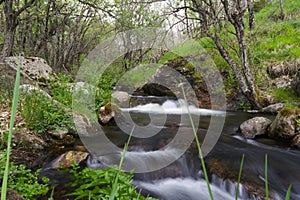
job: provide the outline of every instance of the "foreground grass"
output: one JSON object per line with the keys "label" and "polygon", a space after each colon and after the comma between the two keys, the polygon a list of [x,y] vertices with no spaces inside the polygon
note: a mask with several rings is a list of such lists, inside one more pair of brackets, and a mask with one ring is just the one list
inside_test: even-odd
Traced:
{"label": "foreground grass", "polygon": [[7,186],[8,180],[9,170],[11,147],[12,133],[14,125],[17,110],[18,98],[19,94],[20,76],[20,57],[19,59],[17,71],[17,72],[14,89],[13,99],[11,115],[9,130],[8,138],[7,141],[6,160],[5,169],[2,182],[1,196],[1,200],[6,200],[7,188],[9,187]]}

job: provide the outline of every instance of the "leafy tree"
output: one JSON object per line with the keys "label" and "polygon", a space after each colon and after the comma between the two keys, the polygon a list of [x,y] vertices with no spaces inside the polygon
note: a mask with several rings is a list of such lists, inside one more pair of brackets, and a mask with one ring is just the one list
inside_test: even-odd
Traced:
{"label": "leafy tree", "polygon": [[[259,95],[259,91],[249,65],[246,40],[245,35],[245,25],[244,20],[247,9],[250,11],[250,26],[254,28],[254,21],[252,5],[252,0],[243,1],[225,0],[190,0],[188,5],[182,6],[175,6],[175,11],[177,12],[183,9],[188,9],[192,12],[198,14],[192,18],[192,19],[197,21],[201,36],[206,36],[212,39],[221,55],[231,67],[238,81],[240,87],[243,93],[254,107],[258,108],[262,107],[261,99]],[[225,41],[224,35],[227,35],[231,40],[234,39],[233,44],[237,44],[237,49],[230,50],[231,47]],[[234,38],[231,38],[233,34]]]}
{"label": "leafy tree", "polygon": [[1,60],[5,57],[10,55],[12,52],[13,47],[14,43],[16,29],[18,25],[18,20],[19,16],[33,4],[36,0],[24,1],[4,0],[0,0],[0,4],[4,3],[4,8],[3,8],[5,16],[5,37],[3,47],[0,56],[0,60]]}

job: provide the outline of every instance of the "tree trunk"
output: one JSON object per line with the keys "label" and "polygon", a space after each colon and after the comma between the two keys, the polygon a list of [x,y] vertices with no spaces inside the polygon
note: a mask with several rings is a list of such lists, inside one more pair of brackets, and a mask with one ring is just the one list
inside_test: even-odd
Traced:
{"label": "tree trunk", "polygon": [[280,0],[280,4],[281,16],[280,16],[282,20],[285,18],[284,10],[283,1],[284,0]]}
{"label": "tree trunk", "polygon": [[260,105],[258,93],[257,88],[254,77],[253,76],[249,67],[247,52],[247,47],[245,43],[244,34],[244,24],[242,19],[234,19],[236,20],[234,25],[236,30],[236,36],[238,40],[239,46],[239,53],[241,58],[241,62],[242,70],[248,86],[249,90],[244,92],[245,96],[248,98],[252,105],[256,108],[261,108],[262,106]]}
{"label": "tree trunk", "polygon": [[0,60],[2,60],[6,57],[10,55],[11,55],[13,47],[14,41],[15,32],[17,25],[17,17],[15,13],[12,8],[13,0],[6,0],[4,6],[4,11],[6,19],[5,26],[6,24],[5,37],[3,47],[2,52],[1,50]]}
{"label": "tree trunk", "polygon": [[14,10],[13,6],[14,0],[6,0],[4,1],[0,1],[0,3],[4,2],[4,7],[5,21],[6,19],[5,26],[6,24],[5,32],[5,36],[4,41],[3,48],[0,55],[0,61],[1,61],[6,57],[10,55],[11,55],[14,43],[15,32],[17,27],[18,23],[17,19],[20,14],[33,4],[35,0],[25,1],[25,5],[17,10]]}
{"label": "tree trunk", "polygon": [[255,19],[253,7],[253,0],[247,0],[247,5],[249,16],[249,26],[250,30],[254,29],[255,27]]}

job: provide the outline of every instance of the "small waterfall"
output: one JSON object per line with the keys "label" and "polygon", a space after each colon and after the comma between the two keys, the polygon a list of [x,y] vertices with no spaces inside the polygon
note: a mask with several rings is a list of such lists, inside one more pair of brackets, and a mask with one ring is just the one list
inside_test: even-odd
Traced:
{"label": "small waterfall", "polygon": [[[146,113],[165,114],[171,114],[175,115],[188,114],[187,106],[185,100],[181,99],[177,99],[179,100],[166,100],[163,104],[155,103],[149,103],[144,105],[140,105],[130,108],[124,108],[120,109],[123,111],[132,112]],[[191,114],[197,115],[210,116],[222,116],[226,115],[226,112],[222,111],[213,110],[197,108],[195,105],[191,105],[189,104],[188,106]]]}
{"label": "small waterfall", "polygon": [[[143,193],[151,195],[160,199],[169,200],[205,200],[210,199],[209,193],[207,187],[206,181],[203,179],[194,179],[190,177],[183,178],[168,178],[154,181],[150,182],[138,181],[134,181],[133,184],[137,186],[138,189],[142,189]],[[212,175],[212,179],[210,184],[214,199],[230,200],[235,199],[237,182],[236,184],[230,181],[224,180],[220,178],[215,175]],[[239,193],[238,200],[260,200],[261,198],[248,194],[241,184],[239,187]]]}
{"label": "small waterfall", "polygon": [[[143,126],[149,125],[151,129],[157,128],[162,130],[157,134],[148,138],[133,138],[124,162],[124,168],[128,171],[135,167],[137,173],[135,174],[134,183],[138,188],[142,189],[142,194],[149,195],[168,200],[194,200],[209,199],[206,183],[201,173],[201,164],[195,147],[191,146],[183,155],[178,155],[178,151],[182,149],[183,140],[191,131],[190,124],[185,119],[189,120],[187,106],[184,100],[167,100],[163,102],[159,98],[159,102],[149,103],[129,108],[121,108],[125,113],[128,112],[133,119],[138,125]],[[235,199],[236,189],[237,184],[229,180],[224,180],[217,176],[226,177],[230,177],[219,171],[224,170],[233,180],[237,180],[237,174],[239,170],[241,155],[245,154],[245,161],[243,169],[243,182],[245,186],[240,185],[239,190],[239,199],[243,200],[250,199],[255,200],[260,198],[248,194],[245,188],[248,188],[248,184],[258,190],[261,196],[264,192],[264,183],[262,177],[264,173],[264,159],[266,154],[268,154],[269,193],[272,199],[279,200],[284,199],[288,186],[292,183],[291,199],[300,199],[300,185],[299,180],[300,176],[297,172],[300,166],[299,161],[300,156],[299,151],[283,147],[280,145],[273,145],[255,140],[246,140],[238,136],[232,136],[235,132],[240,124],[247,119],[254,116],[254,114],[236,112],[227,114],[222,111],[200,109],[193,105],[189,104],[189,109],[195,118],[200,116],[199,126],[204,130],[203,133],[199,131],[199,136],[205,135],[212,118],[226,116],[226,120],[225,127],[217,144],[205,159],[210,169],[217,165],[223,168],[217,169],[210,176],[210,182],[215,199]],[[87,166],[93,168],[103,168],[112,165],[118,165],[121,157],[121,152],[117,152],[109,155],[101,154],[88,157]],[[120,130],[107,129],[107,133],[120,148],[127,140],[120,136],[124,133]],[[172,149],[166,147],[176,134],[182,137],[176,141],[179,145]],[[167,115],[166,123],[162,126],[150,123],[153,115],[156,121],[162,121],[162,115]],[[152,170],[162,163],[169,163],[170,164],[156,170]],[[106,147],[101,142],[101,147]],[[248,192],[254,192],[250,188]]]}
{"label": "small waterfall", "polygon": [[[190,168],[187,166],[192,165],[190,162],[193,162],[192,156],[188,156],[191,158],[185,158],[189,155],[180,156],[179,151],[175,149],[167,148],[168,149],[153,151],[141,151],[139,148],[139,151],[130,151],[126,153],[122,168],[126,171],[130,171],[134,169],[136,173],[141,173],[149,178],[146,180],[151,179],[166,177],[191,176],[195,168]],[[121,158],[121,151],[120,153],[112,154],[104,156],[89,156],[87,162],[87,166],[91,168],[103,168],[112,165],[118,165]],[[162,171],[159,174],[158,171]]]}
{"label": "small waterfall", "polygon": [[[237,183],[231,182],[233,181],[225,180],[220,178],[214,174],[213,174],[211,178],[211,184],[228,193],[233,197],[237,196],[236,195],[236,193]],[[260,200],[260,198],[253,195],[249,195],[241,183],[239,186],[239,194],[238,199],[245,200]]]}

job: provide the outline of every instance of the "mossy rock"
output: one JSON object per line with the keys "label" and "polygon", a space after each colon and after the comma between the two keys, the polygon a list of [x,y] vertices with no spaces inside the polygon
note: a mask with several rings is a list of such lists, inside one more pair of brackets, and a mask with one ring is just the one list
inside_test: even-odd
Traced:
{"label": "mossy rock", "polygon": [[269,135],[270,137],[287,139],[291,139],[296,135],[300,134],[297,121],[300,117],[300,109],[296,108],[284,107],[278,114],[273,122],[270,127],[269,131]]}

